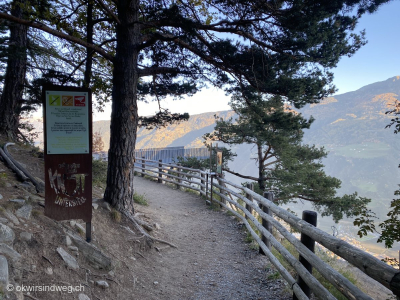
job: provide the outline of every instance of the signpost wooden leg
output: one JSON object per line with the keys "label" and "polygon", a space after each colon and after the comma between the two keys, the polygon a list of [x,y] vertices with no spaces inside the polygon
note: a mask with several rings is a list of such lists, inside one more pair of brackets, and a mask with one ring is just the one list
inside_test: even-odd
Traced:
{"label": "signpost wooden leg", "polygon": [[86,225],[86,240],[89,244],[91,242],[92,236],[92,231],[91,222],[87,222]]}

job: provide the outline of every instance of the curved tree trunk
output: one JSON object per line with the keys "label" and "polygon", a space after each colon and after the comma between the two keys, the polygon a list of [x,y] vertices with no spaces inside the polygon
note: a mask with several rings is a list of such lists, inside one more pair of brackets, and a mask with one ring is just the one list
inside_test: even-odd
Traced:
{"label": "curved tree trunk", "polygon": [[108,163],[107,186],[104,196],[105,201],[109,202],[111,205],[121,211],[134,212],[133,203],[134,154],[138,119],[137,106],[138,62],[138,48],[140,36],[140,31],[138,23],[138,18],[139,0],[120,0],[118,3],[118,17],[121,23],[117,27],[117,44],[116,55],[114,63],[112,102],[110,149],[108,155]]}
{"label": "curved tree trunk", "polygon": [[[27,27],[17,23],[12,23],[10,26],[10,45],[8,49],[7,69],[6,69],[3,92],[0,98],[0,132],[6,135],[9,139],[14,140],[16,139],[19,125],[19,115],[21,110],[24,85],[26,72],[27,58],[26,50],[27,44]],[[14,17],[23,18],[25,14],[22,7],[26,4],[27,0],[21,0],[17,1],[13,1],[11,13]]]}

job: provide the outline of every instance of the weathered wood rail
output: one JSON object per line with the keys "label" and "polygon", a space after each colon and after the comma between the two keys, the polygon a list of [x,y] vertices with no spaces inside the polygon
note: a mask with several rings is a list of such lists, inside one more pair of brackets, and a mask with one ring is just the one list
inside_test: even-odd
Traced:
{"label": "weathered wood rail", "polygon": [[[297,299],[310,299],[300,287],[297,280],[283,266],[271,251],[271,246],[275,248],[293,268],[318,299],[336,299],[304,266],[299,260],[295,257],[277,240],[272,232],[273,227],[284,238],[291,243],[302,257],[328,281],[347,298],[356,300],[367,299],[372,299],[337,271],[323,261],[303,244],[279,222],[274,218],[273,214],[284,221],[295,229],[331,251],[362,271],[370,277],[389,289],[399,298],[400,294],[400,271],[388,265],[371,255],[353,246],[346,242],[328,234],[276,205],[270,200],[256,193],[249,188],[235,184],[213,174],[200,170],[187,168],[174,164],[166,164],[162,162],[136,158],[135,171],[143,176],[153,177],[159,184],[164,182],[175,185],[179,189],[184,188],[196,191],[205,198],[208,203],[214,202],[224,207],[240,219],[244,224],[263,252],[291,287]],[[255,229],[261,233],[262,237],[259,236]],[[262,219],[261,224],[258,217]]]}

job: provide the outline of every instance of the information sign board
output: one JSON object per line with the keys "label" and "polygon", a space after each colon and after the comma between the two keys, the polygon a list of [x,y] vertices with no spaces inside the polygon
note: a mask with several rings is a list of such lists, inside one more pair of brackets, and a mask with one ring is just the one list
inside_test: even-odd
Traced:
{"label": "information sign board", "polygon": [[80,91],[61,91],[47,90],[45,94],[46,98],[46,121],[47,143],[47,154],[88,154],[89,152],[89,96],[88,92]]}
{"label": "information sign board", "polygon": [[56,220],[82,219],[86,222],[91,222],[92,214],[92,124],[91,93],[89,89],[71,87],[55,86],[43,86],[44,127],[45,181],[45,215]]}

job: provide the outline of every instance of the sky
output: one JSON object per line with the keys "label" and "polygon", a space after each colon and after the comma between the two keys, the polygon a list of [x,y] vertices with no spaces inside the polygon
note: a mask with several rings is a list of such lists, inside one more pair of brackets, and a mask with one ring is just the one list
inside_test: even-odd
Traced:
{"label": "sky", "polygon": [[[334,83],[338,90],[336,94],[342,94],[347,92],[354,91],[366,85],[400,75],[400,22],[399,18],[400,8],[400,0],[392,0],[392,1],[380,7],[378,11],[373,14],[363,16],[357,25],[356,32],[365,29],[368,43],[364,46],[355,54],[351,58],[343,57],[335,69],[331,70],[334,74]],[[191,115],[225,110],[229,110],[229,97],[225,96],[223,91],[218,90],[214,88],[210,88],[202,91],[191,97],[176,101],[170,100],[163,101],[162,107],[169,108],[171,112],[180,113],[188,112]],[[158,111],[158,105],[154,101],[148,104],[139,103],[139,115],[145,116],[152,115]],[[110,119],[110,115],[111,111],[110,107],[106,107],[105,113],[94,113],[94,121]]]}

